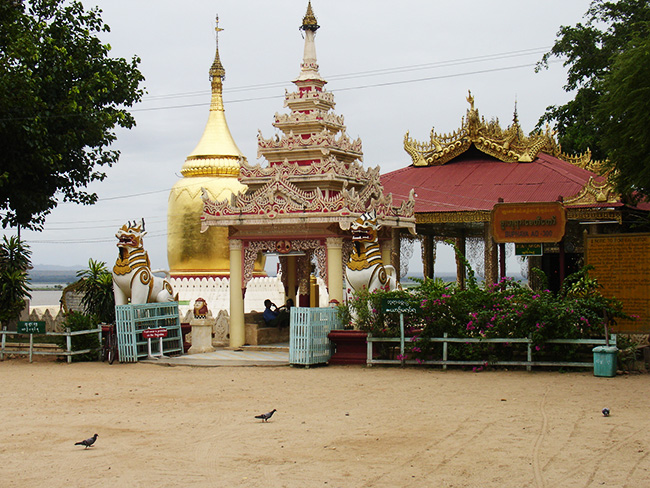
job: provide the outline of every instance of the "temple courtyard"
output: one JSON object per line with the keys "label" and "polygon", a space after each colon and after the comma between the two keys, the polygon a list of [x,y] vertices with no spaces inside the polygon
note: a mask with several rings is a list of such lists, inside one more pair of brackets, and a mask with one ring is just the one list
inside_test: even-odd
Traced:
{"label": "temple courtyard", "polygon": [[[5,487],[129,486],[133,487],[224,486],[263,487],[635,487],[650,486],[650,398],[650,374],[598,378],[587,372],[466,371],[417,368],[334,366],[307,369],[284,366],[210,368],[146,364],[66,363],[21,358],[0,362],[2,391],[0,435],[1,485]],[[73,444],[98,433],[96,445],[87,449]],[[272,409],[278,410],[267,423],[254,417]],[[608,407],[612,415],[605,417],[600,411]]]}

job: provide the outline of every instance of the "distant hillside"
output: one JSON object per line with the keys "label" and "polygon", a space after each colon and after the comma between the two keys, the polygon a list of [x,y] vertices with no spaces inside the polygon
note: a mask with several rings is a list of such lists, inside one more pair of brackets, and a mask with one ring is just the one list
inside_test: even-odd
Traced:
{"label": "distant hillside", "polygon": [[85,268],[82,266],[69,267],[50,265],[37,265],[28,272],[29,278],[32,284],[36,283],[59,284],[67,284],[75,282],[77,279],[76,275],[77,271]]}

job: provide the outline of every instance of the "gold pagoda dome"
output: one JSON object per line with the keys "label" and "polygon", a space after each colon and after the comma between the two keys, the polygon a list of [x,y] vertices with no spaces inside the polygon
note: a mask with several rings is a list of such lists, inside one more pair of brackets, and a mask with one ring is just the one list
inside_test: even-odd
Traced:
{"label": "gold pagoda dome", "polygon": [[[220,30],[217,17],[217,41],[215,58],[210,70],[210,77],[212,93],[208,119],[203,133],[197,145],[187,158],[181,169],[182,178],[171,189],[168,204],[168,237],[167,241],[168,261],[171,276],[176,278],[189,277],[229,277],[229,250],[227,229],[216,229],[202,234],[200,219],[203,209],[202,188],[206,190],[213,201],[228,199],[234,194],[244,191],[247,187],[238,180],[241,163],[247,161],[234,141],[227,124],[223,103],[222,92],[225,71],[219,57],[218,34]],[[256,266],[256,273],[263,273],[263,267],[259,262]]]}

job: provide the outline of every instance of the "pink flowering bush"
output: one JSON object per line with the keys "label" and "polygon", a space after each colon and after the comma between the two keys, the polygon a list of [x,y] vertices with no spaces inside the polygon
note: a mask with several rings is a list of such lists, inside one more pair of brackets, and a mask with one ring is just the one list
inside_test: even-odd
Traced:
{"label": "pink flowering bush", "polygon": [[[343,309],[353,309],[357,318],[354,327],[371,333],[376,337],[399,337],[399,313],[382,313],[381,304],[383,298],[401,297],[407,299],[420,313],[405,315],[405,324],[410,340],[404,359],[415,360],[419,363],[442,358],[442,345],[423,339],[447,336],[454,338],[499,338],[505,341],[498,343],[448,343],[449,358],[482,361],[487,364],[501,360],[525,359],[527,346],[522,343],[509,343],[507,338],[532,339],[536,357],[551,357],[569,361],[586,348],[573,345],[553,345],[546,342],[551,339],[577,339],[603,336],[605,321],[624,316],[620,302],[603,297],[596,281],[590,278],[587,267],[566,278],[563,288],[556,294],[546,289],[534,290],[508,277],[488,287],[479,286],[471,272],[465,290],[456,284],[430,279],[420,281],[418,286],[407,291],[363,290],[355,295]],[[382,351],[389,351],[390,347],[382,347]]]}
{"label": "pink flowering bush", "polygon": [[[598,290],[598,284],[588,276],[588,267],[567,278],[561,291],[557,295],[548,290],[535,291],[510,278],[504,278],[499,282],[484,288],[472,283],[465,289],[460,289],[456,285],[434,280],[424,280],[414,291],[422,310],[420,321],[422,329],[415,341],[411,341],[410,358],[429,359],[440,357],[441,345],[422,340],[431,337],[442,337],[445,332],[451,337],[468,338],[531,338],[536,352],[566,359],[577,353],[578,347],[571,345],[549,345],[545,342],[550,339],[576,339],[603,336],[605,320],[623,316],[620,302],[603,297]],[[449,343],[449,357],[487,361],[510,360],[525,353],[526,344],[505,343]]]}

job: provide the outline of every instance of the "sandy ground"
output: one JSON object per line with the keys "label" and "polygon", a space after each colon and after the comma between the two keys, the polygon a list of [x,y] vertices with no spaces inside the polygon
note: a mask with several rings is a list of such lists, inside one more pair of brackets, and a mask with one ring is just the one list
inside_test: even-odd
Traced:
{"label": "sandy ground", "polygon": [[[304,487],[650,487],[650,374],[599,379],[588,373],[532,372],[467,372],[456,370],[347,367],[298,368],[282,367],[234,367],[200,368],[129,364],[80,363],[72,365],[19,359],[0,362],[0,417],[0,487],[177,487],[181,486]],[[86,450],[73,444],[95,433],[100,435],[94,447]],[[273,408],[278,411],[267,424],[253,418]],[[611,408],[610,418],[600,414],[603,407]]]}

